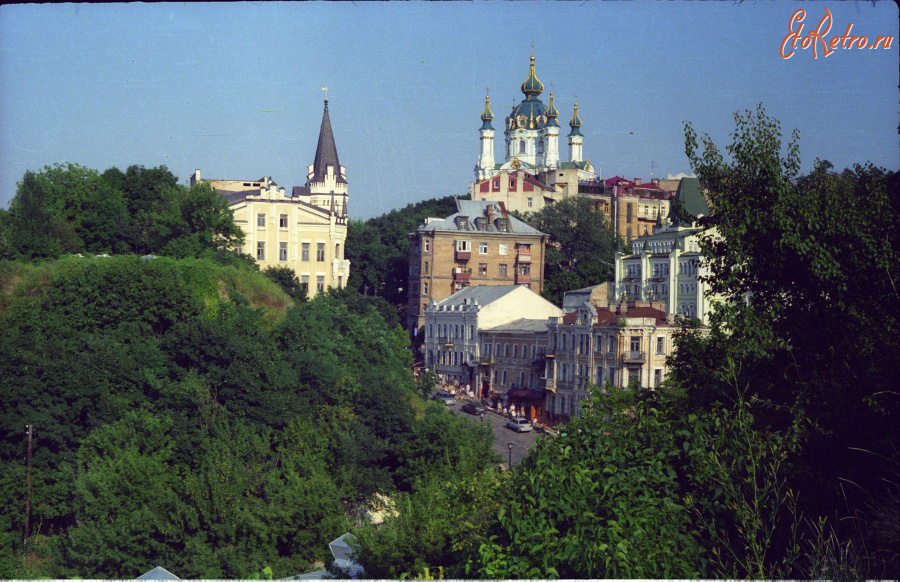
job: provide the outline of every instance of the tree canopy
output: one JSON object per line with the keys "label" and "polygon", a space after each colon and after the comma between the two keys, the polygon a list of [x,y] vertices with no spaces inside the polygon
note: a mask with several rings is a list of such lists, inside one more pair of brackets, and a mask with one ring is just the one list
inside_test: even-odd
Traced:
{"label": "tree canopy", "polygon": [[0,218],[0,231],[4,235],[0,245],[0,257],[28,259],[56,258],[67,253],[119,254],[154,254],[182,258],[213,254],[219,248],[243,241],[243,232],[233,223],[233,215],[226,201],[206,183],[196,184],[189,189],[179,184],[177,179],[165,166],[149,169],[139,166],[130,166],[125,173],[113,167],[102,173],[74,164],[57,164],[36,172],[28,171],[20,182],[7,214]]}
{"label": "tree canopy", "polygon": [[596,211],[591,199],[581,196],[572,196],[548,205],[536,212],[524,217],[539,230],[550,235],[546,249],[544,297],[557,304],[561,304],[565,292],[602,283],[610,279],[614,269],[614,253],[616,237],[603,213]]}

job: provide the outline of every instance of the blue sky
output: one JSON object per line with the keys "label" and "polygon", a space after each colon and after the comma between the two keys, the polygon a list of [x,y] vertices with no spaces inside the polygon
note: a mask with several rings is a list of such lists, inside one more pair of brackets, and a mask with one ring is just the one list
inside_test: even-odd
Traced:
{"label": "blue sky", "polygon": [[[367,219],[420,200],[465,193],[474,176],[485,91],[488,86],[497,129],[513,104],[521,100],[533,44],[537,76],[547,88],[541,98],[547,104],[551,84],[565,135],[576,94],[584,139],[584,156],[606,177],[660,177],[690,170],[684,152],[684,120],[722,146],[729,143],[736,112],[762,105],[781,122],[785,135],[799,128],[803,171],[810,171],[816,157],[830,160],[838,169],[866,160],[889,169],[900,169],[898,83],[900,40],[895,2],[478,2],[351,2],[178,4],[49,4],[0,6],[0,207],[7,207],[24,172],[67,161],[95,169],[166,166],[185,183],[195,168],[210,179],[255,179],[268,175],[285,188],[305,183],[306,168],[313,161],[327,83],[330,114],[340,160],[349,174],[351,218]],[[804,36],[831,10],[832,30],[825,38],[841,35],[852,22],[852,36],[895,36],[891,49],[840,49],[826,57],[807,48],[784,60],[779,52],[793,13],[805,9]],[[503,157],[501,128],[497,133],[496,158]]]}

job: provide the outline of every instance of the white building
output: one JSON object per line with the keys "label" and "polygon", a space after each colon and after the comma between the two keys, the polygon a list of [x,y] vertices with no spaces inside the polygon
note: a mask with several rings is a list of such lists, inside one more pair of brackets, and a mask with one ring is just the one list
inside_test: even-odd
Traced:
{"label": "white building", "polygon": [[523,315],[529,319],[546,322],[548,318],[561,316],[563,311],[523,285],[469,286],[439,302],[433,300],[426,310],[423,325],[424,331],[425,364],[450,379],[456,379],[462,384],[481,386],[482,380],[479,365],[482,354],[480,332],[522,319]]}
{"label": "white building", "polygon": [[[696,226],[681,226],[673,211],[665,223],[661,219],[653,233],[640,236],[632,240],[632,254],[617,253],[615,264],[615,286],[612,296],[618,301],[648,301],[661,302],[667,313],[698,318],[703,324],[708,324],[714,298],[708,296],[708,285],[700,279],[706,273],[699,247],[699,238],[705,230]],[[690,214],[698,217],[710,212],[700,189],[699,182],[694,178],[684,178],[679,187],[677,198]],[[715,232],[706,232],[711,236],[715,236]]]}

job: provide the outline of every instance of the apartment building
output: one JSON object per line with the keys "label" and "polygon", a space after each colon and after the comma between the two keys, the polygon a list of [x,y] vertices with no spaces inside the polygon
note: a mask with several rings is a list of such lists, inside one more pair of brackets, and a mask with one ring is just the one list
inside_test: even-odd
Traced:
{"label": "apartment building", "polygon": [[549,237],[510,215],[502,202],[457,200],[457,213],[445,218],[429,218],[414,232],[410,234],[408,328],[414,332],[424,321],[424,314],[432,300],[439,302],[470,286],[487,285],[497,286],[522,285],[538,294],[543,291],[544,262],[546,241]]}

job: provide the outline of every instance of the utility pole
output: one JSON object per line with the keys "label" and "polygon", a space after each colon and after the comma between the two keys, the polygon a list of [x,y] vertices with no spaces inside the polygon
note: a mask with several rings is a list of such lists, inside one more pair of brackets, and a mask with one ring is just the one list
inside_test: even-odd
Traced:
{"label": "utility pole", "polygon": [[33,425],[26,425],[28,438],[27,457],[27,489],[26,508],[25,525],[23,545],[27,547],[27,542],[29,537],[30,521],[31,484],[31,461],[32,435]]}

